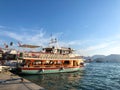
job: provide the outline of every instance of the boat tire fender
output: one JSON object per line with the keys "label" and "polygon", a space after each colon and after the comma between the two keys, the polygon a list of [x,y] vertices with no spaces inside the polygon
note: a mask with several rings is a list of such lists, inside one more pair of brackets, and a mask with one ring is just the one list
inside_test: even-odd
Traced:
{"label": "boat tire fender", "polygon": [[42,72],[44,72],[44,69],[41,69]]}
{"label": "boat tire fender", "polygon": [[64,70],[63,66],[62,68],[61,66],[60,70]]}

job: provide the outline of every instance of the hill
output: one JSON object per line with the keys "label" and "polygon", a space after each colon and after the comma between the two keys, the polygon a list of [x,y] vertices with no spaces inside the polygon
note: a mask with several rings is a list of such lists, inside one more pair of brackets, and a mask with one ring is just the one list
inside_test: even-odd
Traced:
{"label": "hill", "polygon": [[95,55],[91,57],[92,61],[95,62],[120,62],[120,55],[118,54],[112,54],[107,56],[101,55]]}

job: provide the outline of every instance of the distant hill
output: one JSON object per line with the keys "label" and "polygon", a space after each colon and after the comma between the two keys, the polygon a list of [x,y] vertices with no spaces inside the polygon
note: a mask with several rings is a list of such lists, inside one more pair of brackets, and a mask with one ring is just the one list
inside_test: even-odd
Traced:
{"label": "distant hill", "polygon": [[104,60],[108,62],[120,62],[120,55],[118,54],[112,54],[110,55],[105,57]]}
{"label": "distant hill", "polygon": [[95,55],[90,58],[93,60],[99,58],[105,58],[105,55]]}
{"label": "distant hill", "polygon": [[120,62],[120,54],[112,54],[107,56],[101,55],[95,55],[91,57],[93,63],[94,62]]}
{"label": "distant hill", "polygon": [[93,62],[96,61],[94,62],[100,61],[100,63],[102,59],[105,58],[105,55],[95,55],[91,57],[90,56],[86,57],[85,58],[84,56],[85,62]]}

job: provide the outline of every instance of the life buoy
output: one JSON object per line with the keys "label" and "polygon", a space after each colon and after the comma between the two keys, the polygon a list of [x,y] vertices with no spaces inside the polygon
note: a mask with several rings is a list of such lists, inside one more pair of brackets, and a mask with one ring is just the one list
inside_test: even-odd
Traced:
{"label": "life buoy", "polygon": [[84,65],[84,63],[80,63],[80,67],[83,67]]}
{"label": "life buoy", "polygon": [[59,70],[62,71],[60,70],[64,70],[64,68],[62,66]]}
{"label": "life buoy", "polygon": [[41,69],[41,72],[44,72],[44,69]]}

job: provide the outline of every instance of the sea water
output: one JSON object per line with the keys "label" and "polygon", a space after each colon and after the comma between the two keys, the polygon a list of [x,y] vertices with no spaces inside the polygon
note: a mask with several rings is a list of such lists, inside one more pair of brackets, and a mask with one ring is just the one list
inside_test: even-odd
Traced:
{"label": "sea water", "polygon": [[86,65],[82,71],[67,73],[48,74],[40,75],[23,75],[21,76],[41,86],[45,88],[45,90],[120,90],[120,63],[90,63]]}

